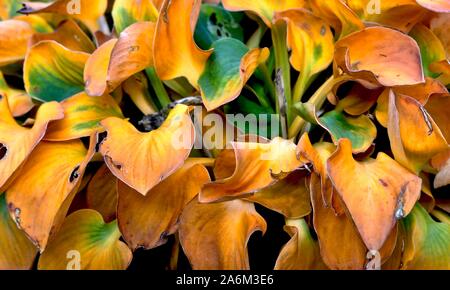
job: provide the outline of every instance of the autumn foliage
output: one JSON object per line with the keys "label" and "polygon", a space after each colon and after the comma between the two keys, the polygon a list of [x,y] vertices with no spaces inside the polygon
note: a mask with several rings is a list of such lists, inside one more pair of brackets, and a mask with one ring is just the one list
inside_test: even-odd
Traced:
{"label": "autumn foliage", "polygon": [[36,1],[0,0],[0,269],[127,269],[139,247],[150,251],[169,242],[173,244],[167,269],[177,269],[178,256],[184,254],[193,269],[250,269],[248,243],[254,233],[268,231],[267,217],[257,209],[264,208],[285,219],[284,230],[290,238],[281,248],[272,269],[450,269],[450,68],[450,1],[421,0],[126,0]]}

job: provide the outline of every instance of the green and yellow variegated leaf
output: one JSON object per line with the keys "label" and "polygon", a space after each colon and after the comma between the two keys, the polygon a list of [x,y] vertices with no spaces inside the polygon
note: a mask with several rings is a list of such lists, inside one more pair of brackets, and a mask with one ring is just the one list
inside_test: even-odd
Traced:
{"label": "green and yellow variegated leaf", "polygon": [[155,4],[153,0],[118,0],[114,1],[114,5],[112,11],[112,15],[114,23],[114,27],[118,35],[125,29],[129,26],[137,22],[143,21],[147,21],[156,22],[158,15],[158,8]]}
{"label": "green and yellow variegated leaf", "polygon": [[61,101],[78,93],[84,91],[83,73],[85,64],[89,57],[88,53],[73,51],[68,49],[54,41],[42,41],[30,48],[27,54],[24,65],[24,79],[26,91],[35,99],[45,102],[50,101]]}

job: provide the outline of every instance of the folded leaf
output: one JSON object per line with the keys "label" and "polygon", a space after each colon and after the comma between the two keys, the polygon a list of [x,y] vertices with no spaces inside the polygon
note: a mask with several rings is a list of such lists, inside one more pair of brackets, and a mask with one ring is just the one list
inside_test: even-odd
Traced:
{"label": "folded leaf", "polygon": [[[40,33],[50,33],[54,31],[54,30],[50,24],[43,17],[36,15],[19,15],[14,17],[15,20],[25,21],[25,22],[29,23],[35,32]],[[10,0],[13,1],[17,1],[15,0]]]}
{"label": "folded leaf", "polygon": [[116,39],[110,39],[97,48],[89,57],[84,68],[84,77],[85,89],[86,93],[90,96],[100,96],[104,94],[107,88],[107,84],[108,70],[110,63],[111,58],[111,54],[118,40]]}
{"label": "folded leaf", "polygon": [[189,108],[184,105],[177,105],[171,112],[160,128],[148,133],[142,133],[137,130],[127,121],[114,117],[103,120],[101,123],[107,132],[107,136],[100,148],[100,151],[104,157],[107,165],[114,175],[126,184],[145,196],[153,187],[166,178],[179,168],[180,168],[189,154],[194,143],[194,126],[189,115]]}
{"label": "folded leaf", "polygon": [[336,107],[337,112],[343,110],[347,113],[353,116],[358,116],[365,113],[369,111],[374,104],[375,104],[382,93],[384,89],[375,89],[371,90],[366,88],[359,83],[355,83],[346,97],[339,101]]}
{"label": "folded leaf", "polygon": [[54,41],[42,41],[30,48],[27,54],[24,65],[24,79],[26,91],[34,98],[43,102],[50,101],[61,101],[76,94],[84,90],[83,73],[84,67],[89,55],[83,52],[72,51]]}
{"label": "folded leaf", "polygon": [[292,50],[290,62],[294,69],[301,72],[304,88],[312,76],[326,69],[331,63],[333,59],[334,44],[332,32],[328,25],[322,20],[306,10],[296,9],[293,9],[275,13],[275,19],[283,19],[288,23],[287,36],[288,45]]}
{"label": "folded leaf", "polygon": [[413,98],[392,92],[389,97],[388,126],[388,132],[392,151],[396,160],[401,164],[413,172],[418,173],[429,160],[437,154],[447,149],[448,145],[442,133],[430,115],[420,103]]}
{"label": "folded leaf", "polygon": [[375,126],[367,115],[362,115],[358,117],[347,116],[342,112],[334,111],[330,111],[318,119],[320,125],[326,129],[330,134],[335,144],[342,138],[347,138],[352,141],[353,153],[361,153],[366,151],[371,146],[377,135],[377,130]]}
{"label": "folded leaf", "polygon": [[419,46],[421,53],[422,59],[422,63],[425,76],[436,78],[440,75],[431,71],[430,70],[430,65],[433,63],[447,59],[446,58],[446,53],[444,48],[441,42],[433,32],[423,24],[418,24],[410,31],[409,35],[416,40]]}
{"label": "folded leaf", "polygon": [[[325,206],[321,197],[321,193],[324,189],[321,189],[320,180],[316,174],[312,174],[310,181],[311,198],[313,209],[313,224],[318,237],[320,248],[320,252],[323,260],[330,269],[348,270],[353,269],[364,269],[367,261],[367,249],[351,218],[346,215],[348,214],[336,215],[333,209]],[[385,261],[392,253],[395,247],[398,229],[394,228],[389,237],[379,252],[380,254],[381,262]],[[339,196],[336,202],[342,203]]]}
{"label": "folded leaf", "polygon": [[178,228],[178,220],[184,208],[200,191],[202,186],[210,180],[208,171],[204,166],[194,159],[187,161],[183,166],[165,180],[155,186],[145,197],[121,182],[118,185],[119,198],[118,209],[118,220],[121,231],[130,248],[135,249],[139,247],[143,247],[149,249],[159,246],[167,242],[167,236],[175,233]]}
{"label": "folded leaf", "polygon": [[446,270],[450,268],[450,225],[434,221],[425,210],[418,203],[414,208],[410,215],[403,221],[406,231],[406,235],[403,258],[403,268],[411,270]]}
{"label": "folded leaf", "polygon": [[420,50],[416,42],[410,37],[398,31],[392,29],[381,27],[370,27],[352,34],[342,39],[336,43],[335,61],[338,66],[347,73],[359,80],[362,80],[373,86],[394,86],[418,84],[424,82],[424,77],[421,62]]}
{"label": "folded leaf", "polygon": [[338,0],[329,0],[325,1],[317,0],[310,0],[309,3],[314,14],[322,18],[330,24],[336,31],[340,38],[344,37],[351,33],[364,29],[365,25],[363,23],[353,11],[347,6],[346,1]]}
{"label": "folded leaf", "polygon": [[[140,22],[130,26],[123,31],[120,36],[111,53],[111,58],[109,62],[107,81],[107,87],[110,93],[124,81],[136,73],[141,71],[148,67],[153,66],[153,40],[155,27],[155,23],[149,22]],[[96,95],[103,93],[99,91]]]}
{"label": "folded leaf", "polygon": [[60,120],[51,123],[48,127],[48,129],[44,139],[52,141],[64,141],[76,139],[89,136],[102,129],[100,122],[109,117],[123,117],[120,107],[112,97],[108,95],[104,95],[100,97],[91,97],[82,92],[61,102],[61,104],[64,109],[64,118]]}
{"label": "folded leaf", "polygon": [[404,168],[385,154],[379,153],[377,159],[370,159],[360,162],[355,161],[352,156],[351,142],[347,139],[341,139],[337,150],[327,161],[327,171],[332,182],[349,212],[365,244],[369,250],[379,250],[396,224],[397,220],[407,216],[420,196],[421,188],[421,179]]}
{"label": "folded leaf", "polygon": [[84,52],[88,53],[92,53],[95,49],[94,43],[90,39],[74,20],[68,19],[60,24],[54,32],[42,34],[34,34],[29,45],[33,45],[41,41],[50,40],[56,41],[63,46],[71,50]]}
{"label": "folded leaf", "polygon": [[9,109],[10,109],[12,116],[16,117],[21,116],[27,113],[34,107],[34,103],[32,101],[30,97],[25,91],[21,90],[14,89],[9,87],[4,78],[2,73],[0,72],[0,95],[6,95],[7,97]]}
{"label": "folded leaf", "polygon": [[445,50],[447,58],[447,60],[450,55],[450,37],[448,31],[448,22],[450,19],[450,14],[448,13],[439,13],[434,16],[430,21],[430,26],[429,26],[434,35],[439,39]]}
{"label": "folded leaf", "polygon": [[6,96],[0,95],[0,168],[3,168],[0,172],[0,192],[1,194],[15,178],[19,169],[39,142],[43,138],[49,122],[63,118],[63,109],[58,103],[52,102],[42,105],[38,110],[35,123],[32,129],[25,128],[17,124],[12,116],[8,106],[8,100]]}
{"label": "folded leaf", "polygon": [[31,268],[35,259],[38,250],[20,229],[18,229],[16,225],[9,215],[7,201],[6,203],[5,193],[0,196],[0,235],[1,239],[0,248],[0,270],[25,270]]}
{"label": "folded leaf", "polygon": [[[276,181],[285,177],[285,174],[290,173],[301,166],[302,162],[298,161],[296,157],[296,145],[291,141],[282,139],[278,137],[267,143],[245,142],[230,142],[234,152],[234,157],[228,152],[232,149],[225,150],[217,157],[215,173],[216,177],[216,181],[205,185],[200,194],[198,199],[202,202],[212,202],[222,200],[238,198],[247,195],[249,195],[275,183]],[[226,166],[220,165],[225,162]],[[232,173],[232,176],[226,174]]]}
{"label": "folded leaf", "polygon": [[250,11],[258,15],[264,22],[268,27],[271,27],[274,15],[277,12],[295,8],[304,8],[306,5],[305,0],[287,0],[283,1],[273,0],[262,0],[258,1],[246,0],[222,0],[222,4],[224,5],[225,9],[232,11]]}
{"label": "folded leaf", "polygon": [[6,65],[20,61],[24,59],[27,51],[29,39],[33,36],[33,30],[31,26],[26,22],[18,20],[7,20],[5,21],[0,21],[0,66]]}
{"label": "folded leaf", "polygon": [[203,72],[207,61],[212,51],[204,51],[199,48],[194,41],[193,36],[201,3],[201,0],[165,0],[162,5],[156,27],[153,50],[153,54],[155,68],[158,75],[162,80],[170,80],[179,77],[185,77],[194,87],[198,87],[197,83],[200,76]]}
{"label": "folded leaf", "polygon": [[78,1],[68,0],[56,0],[50,3],[40,2],[23,2],[23,8],[18,11],[20,13],[28,15],[28,14],[45,13],[54,13],[60,15],[72,16],[82,21],[93,32],[99,29],[98,20],[105,12],[108,2],[107,0],[82,0]]}
{"label": "folded leaf", "polygon": [[253,204],[245,201],[239,200],[210,204],[201,204],[197,200],[193,200],[188,204],[180,218],[179,238],[185,254],[189,260],[191,265],[194,270],[249,270],[249,264],[247,248],[247,244],[250,237],[255,231],[265,232],[267,226],[265,221],[256,211]]}
{"label": "folded leaf", "polygon": [[276,261],[275,270],[322,270],[327,268],[320,255],[319,245],[318,244],[311,235],[308,225],[304,219],[298,220],[288,220],[284,229],[291,237],[290,241],[283,247]]}
{"label": "folded leaf", "polygon": [[156,22],[159,13],[157,8],[153,0],[118,0],[114,2],[112,13],[113,18],[115,31],[119,34],[128,27],[133,24],[137,22],[146,21]]}
{"label": "folded leaf", "polygon": [[287,218],[301,218],[310,214],[311,210],[309,192],[306,183],[306,170],[296,170],[288,175],[287,177],[278,181],[274,184],[270,186],[255,192],[249,197],[244,199],[246,200],[258,203],[272,210],[284,215]]}
{"label": "folded leaf", "polygon": [[429,113],[441,131],[447,142],[450,142],[450,117],[448,113],[448,109],[450,105],[450,94],[446,93],[440,94],[435,94],[431,96],[425,106],[426,111]]}
{"label": "folded leaf", "polygon": [[238,40],[231,38],[224,38],[213,43],[213,47],[214,51],[208,60],[204,71],[198,81],[205,107],[210,111],[234,100],[239,96],[244,86],[259,64],[266,61],[269,55],[269,51],[267,48],[261,49],[257,48],[250,51],[243,43]]}
{"label": "folded leaf", "polygon": [[85,209],[75,212],[66,218],[58,234],[41,256],[39,260],[38,269],[43,270],[70,270],[74,269],[87,270],[123,270],[127,268],[132,259],[132,254],[129,248],[122,242],[119,239],[121,235],[116,220],[105,224],[101,216],[97,211]]}
{"label": "folded leaf", "polygon": [[46,247],[49,240],[58,230],[78,189],[86,167],[94,153],[95,138],[91,138],[91,147],[87,151],[80,140],[65,142],[41,142],[31,154],[25,163],[18,177],[7,190],[7,199],[11,216],[19,227],[25,231],[28,236],[42,252]]}

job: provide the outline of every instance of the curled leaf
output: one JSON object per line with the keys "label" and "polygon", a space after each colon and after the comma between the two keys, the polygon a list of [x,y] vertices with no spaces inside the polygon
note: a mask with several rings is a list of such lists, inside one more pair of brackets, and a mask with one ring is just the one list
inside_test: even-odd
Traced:
{"label": "curled leaf", "polygon": [[119,34],[131,25],[137,22],[146,21],[156,22],[158,15],[158,9],[155,4],[158,1],[148,0],[144,1],[140,0],[118,0],[114,2],[112,11],[112,15],[114,23],[114,27],[118,34]]}
{"label": "curled leaf", "polygon": [[7,65],[24,59],[27,51],[29,39],[33,36],[33,29],[27,22],[19,20],[7,20],[5,21],[0,21],[0,66]]}
{"label": "curled leaf", "polygon": [[158,75],[162,80],[170,80],[179,77],[185,77],[194,87],[198,87],[197,83],[200,76],[203,72],[207,61],[212,51],[204,51],[199,48],[194,41],[193,35],[201,3],[201,0],[165,0],[162,5],[161,11],[158,19],[155,34],[155,39],[153,49],[153,54],[155,68]]}
{"label": "curled leaf", "polygon": [[144,196],[156,185],[166,178],[176,170],[181,167],[185,160],[188,156],[194,143],[194,126],[189,115],[189,108],[184,105],[177,105],[171,112],[162,125],[157,129],[148,133],[142,133],[135,129],[128,121],[113,117],[105,119],[101,123],[107,132],[107,136],[101,145],[100,150],[109,168],[115,176]]}
{"label": "curled leaf", "polygon": [[204,71],[198,81],[205,107],[210,111],[215,109],[237,98],[240,94],[244,86],[259,64],[265,62],[270,54],[268,48],[259,49],[259,48],[249,51],[247,47],[239,41],[232,38],[225,38],[214,42],[212,46],[214,50],[207,63]]}
{"label": "curled leaf", "polygon": [[57,102],[52,102],[44,104],[39,108],[34,125],[31,129],[23,127],[17,124],[10,112],[7,97],[0,95],[0,152],[0,166],[2,169],[0,172],[0,192],[3,192],[16,176],[18,171],[35,147],[43,138],[49,122],[63,118],[63,111],[61,106]]}
{"label": "curled leaf", "polygon": [[372,86],[389,86],[411,85],[425,82],[421,62],[420,50],[416,42],[410,37],[398,31],[392,29],[381,27],[370,27],[354,33],[342,39],[336,43],[335,61],[339,67],[347,73],[359,80],[363,80]]}
{"label": "curled leaf", "polygon": [[245,201],[239,200],[210,204],[201,204],[197,200],[193,200],[186,206],[180,219],[179,238],[184,251],[189,260],[191,265],[194,270],[206,270],[210,269],[223,270],[242,270],[249,269],[249,264],[247,248],[247,244],[250,237],[255,231],[260,231],[265,232],[267,226],[265,221],[256,211],[253,204]]}
{"label": "curled leaf", "polygon": [[16,223],[20,227],[42,252],[46,247],[49,240],[58,230],[66,214],[79,186],[86,167],[94,154],[95,140],[91,138],[91,148],[87,151],[80,140],[65,142],[41,142],[32,153],[25,163],[19,176],[7,190],[7,198],[10,214]]}
{"label": "curled leaf", "polygon": [[[267,143],[245,142],[230,142],[234,152],[234,162],[229,158],[233,158],[229,148],[219,155],[216,161],[216,167],[215,172],[217,180],[204,186],[199,196],[200,202],[212,202],[220,200],[236,198],[251,194],[273,184],[285,174],[293,171],[303,164],[296,159],[296,145],[291,141],[282,139],[278,137]],[[219,164],[225,162],[225,166]]]}

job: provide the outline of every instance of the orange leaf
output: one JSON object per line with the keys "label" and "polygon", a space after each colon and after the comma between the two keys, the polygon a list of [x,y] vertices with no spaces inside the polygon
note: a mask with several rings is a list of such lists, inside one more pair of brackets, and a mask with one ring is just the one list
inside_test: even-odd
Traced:
{"label": "orange leaf", "polygon": [[162,5],[161,11],[158,19],[155,34],[153,52],[154,63],[157,74],[163,81],[185,76],[194,87],[198,87],[197,82],[204,69],[206,62],[212,51],[204,51],[199,48],[194,41],[193,34],[197,20],[201,3],[201,0],[165,0]]}
{"label": "orange leaf", "polygon": [[175,233],[178,228],[178,220],[184,208],[198,193],[203,185],[210,180],[208,172],[204,166],[200,164],[198,160],[193,159],[187,161],[184,166],[156,186],[145,196],[143,196],[120,181],[118,185],[119,198],[118,209],[118,218],[119,226],[123,235],[129,246],[133,249],[140,247],[148,249],[156,247],[166,243],[168,235]]}
{"label": "orange leaf", "polygon": [[421,188],[421,179],[414,175],[383,153],[379,153],[377,159],[371,159],[360,162],[355,161],[352,156],[351,142],[347,139],[341,139],[337,150],[327,161],[327,171],[332,182],[349,212],[367,248],[371,250],[379,250],[386,240],[399,219],[403,218],[409,213],[420,196]]}
{"label": "orange leaf", "polygon": [[145,196],[157,184],[169,176],[176,170],[181,167],[185,160],[188,156],[194,143],[194,126],[189,115],[189,108],[184,105],[177,105],[171,112],[161,127],[148,133],[142,133],[137,130],[127,121],[114,117],[105,119],[101,123],[105,128],[107,132],[107,136],[100,148],[100,151],[104,157],[106,163],[114,175],[126,184]]}
{"label": "orange leaf", "polygon": [[447,149],[448,145],[439,128],[436,124],[431,116],[419,102],[412,98],[404,95],[391,92],[389,98],[388,131],[391,147],[396,160],[401,164],[413,172],[418,173],[429,160],[437,154]]}
{"label": "orange leaf", "polygon": [[41,142],[32,153],[24,165],[19,176],[7,190],[7,198],[10,214],[14,219],[19,227],[23,229],[40,250],[44,251],[49,240],[58,230],[66,214],[79,186],[86,167],[93,155],[96,142],[92,136],[89,150],[86,150],[83,144],[80,140],[65,142]]}
{"label": "orange leaf", "polygon": [[8,20],[4,21],[0,21],[0,66],[7,65],[24,59],[27,51],[29,39],[32,37],[33,31],[32,27],[27,22],[18,20]]}
{"label": "orange leaf", "polygon": [[87,187],[86,194],[86,201],[89,208],[98,211],[103,217],[106,222],[110,222],[116,218],[117,204],[118,197],[117,188],[117,179],[111,172],[104,163],[97,171],[90,181]]}
{"label": "orange leaf", "polygon": [[201,204],[195,199],[188,204],[181,215],[179,233],[180,243],[194,270],[249,270],[249,264],[247,248],[247,244],[250,237],[255,231],[260,231],[265,232],[267,226],[265,221],[256,211],[253,204],[245,201],[239,200],[210,204]]}
{"label": "orange leaf", "polygon": [[369,85],[373,87],[384,86],[389,86],[411,85],[425,82],[422,68],[420,51],[416,42],[410,37],[398,31],[392,29],[381,27],[370,27],[352,34],[342,39],[336,43],[335,62],[345,72]]}
{"label": "orange leaf", "polygon": [[49,122],[63,118],[63,109],[58,103],[54,102],[47,103],[42,105],[37,112],[35,124],[31,129],[25,128],[17,124],[12,116],[8,106],[8,100],[6,96],[0,95],[0,168],[3,168],[0,172],[0,193],[4,191],[13,180],[17,174],[16,174],[25,160],[44,136],[47,126]]}
{"label": "orange leaf", "polygon": [[[224,177],[224,174],[220,174],[222,178],[215,181],[204,186],[199,196],[200,202],[211,202],[242,197],[242,196],[251,194],[266,187],[271,185],[281,178],[285,177],[284,174],[289,173],[300,167],[302,163],[296,159],[296,145],[291,141],[285,140],[278,137],[267,143],[245,142],[230,142],[234,151],[235,167],[232,175]],[[229,159],[231,155],[222,153],[217,158],[216,163],[225,162],[220,159],[225,158]],[[231,165],[231,161],[224,161]],[[229,172],[234,169],[228,168]]]}

